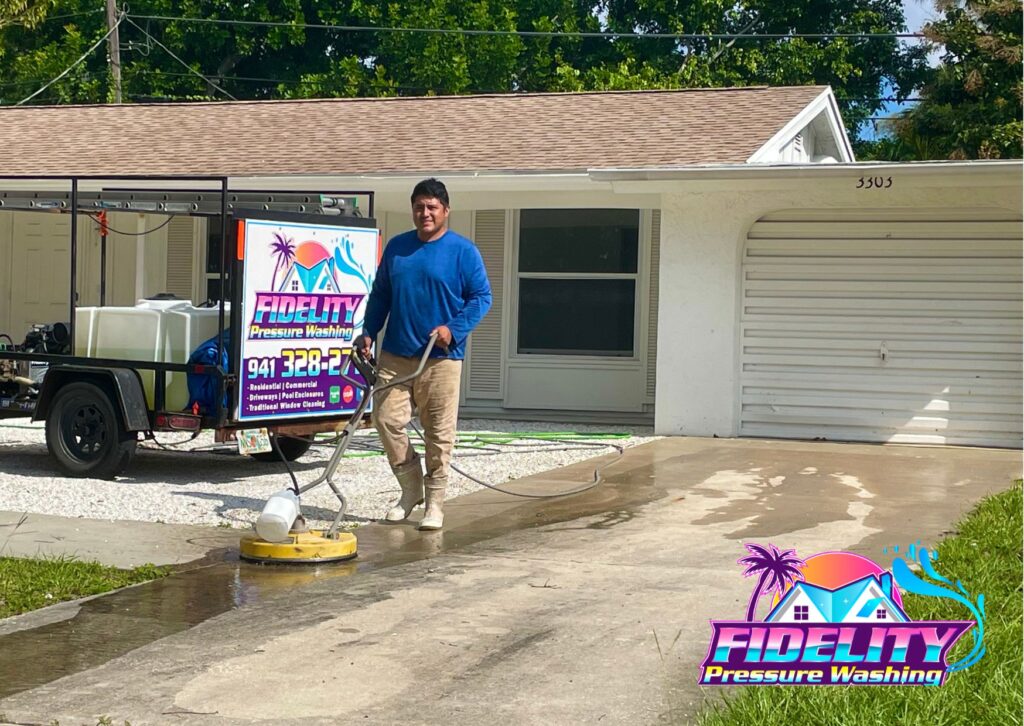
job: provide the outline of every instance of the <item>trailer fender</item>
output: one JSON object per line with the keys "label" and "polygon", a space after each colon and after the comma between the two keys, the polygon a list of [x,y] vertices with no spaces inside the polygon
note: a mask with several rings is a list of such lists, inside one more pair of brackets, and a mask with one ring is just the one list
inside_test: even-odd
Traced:
{"label": "trailer fender", "polygon": [[95,383],[106,389],[113,399],[122,416],[126,431],[145,431],[150,429],[147,404],[141,378],[137,370],[126,368],[115,368],[57,365],[49,368],[44,379],[37,405],[33,414],[33,421],[46,420],[52,400],[63,386],[71,382],[86,381]]}

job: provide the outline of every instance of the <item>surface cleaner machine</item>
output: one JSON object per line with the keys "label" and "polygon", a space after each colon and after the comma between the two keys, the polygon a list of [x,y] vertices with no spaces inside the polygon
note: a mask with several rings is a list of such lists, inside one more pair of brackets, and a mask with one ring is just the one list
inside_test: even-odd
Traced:
{"label": "surface cleaner machine", "polygon": [[[339,374],[340,379],[356,387],[358,404],[348,423],[337,437],[335,447],[322,472],[316,479],[302,486],[293,478],[293,486],[271,496],[255,524],[255,533],[243,537],[240,544],[240,554],[243,559],[260,562],[299,562],[322,563],[351,559],[357,555],[357,540],[352,533],[339,531],[347,508],[345,496],[334,479],[338,467],[355,433],[361,426],[374,394],[412,381],[422,373],[436,340],[436,334],[430,338],[414,372],[379,385],[375,358],[364,358],[354,347]],[[300,507],[301,495],[325,483],[339,500],[339,508],[329,529],[325,531],[308,529]],[[350,376],[352,368],[359,374],[358,378]]]}

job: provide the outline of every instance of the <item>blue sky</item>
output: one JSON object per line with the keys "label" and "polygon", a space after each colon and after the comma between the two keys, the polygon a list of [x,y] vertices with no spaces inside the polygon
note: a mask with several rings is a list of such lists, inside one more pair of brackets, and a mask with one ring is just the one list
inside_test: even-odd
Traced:
{"label": "blue sky", "polygon": [[912,32],[919,30],[927,21],[935,18],[936,14],[933,3],[929,0],[903,0],[903,6],[908,28]]}
{"label": "blue sky", "polygon": [[[932,0],[903,0],[903,6],[908,32],[915,32],[920,31],[924,24],[939,17]],[[887,103],[884,107],[877,112],[877,116],[888,116],[894,114],[904,107],[912,105],[908,104]],[[876,138],[872,122],[867,122],[861,128],[860,133],[863,138]],[[928,59],[932,65],[938,65],[939,57],[937,53],[931,53]],[[893,93],[892,89],[886,86],[882,88],[883,95]],[[909,44],[917,41],[909,40]]]}

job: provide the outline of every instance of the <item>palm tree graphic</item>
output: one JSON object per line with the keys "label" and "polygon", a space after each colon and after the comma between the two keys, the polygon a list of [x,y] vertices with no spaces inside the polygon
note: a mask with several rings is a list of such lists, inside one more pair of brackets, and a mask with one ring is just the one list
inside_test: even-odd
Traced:
{"label": "palm tree graphic", "polygon": [[804,578],[799,569],[806,566],[806,562],[796,556],[795,550],[780,550],[775,546],[770,544],[766,546],[749,543],[744,545],[750,554],[738,560],[738,564],[748,566],[743,575],[747,577],[759,574],[759,579],[750,599],[746,616],[747,623],[753,621],[757,603],[760,597],[776,591],[781,597],[787,587]]}
{"label": "palm tree graphic", "polygon": [[274,240],[271,244],[272,253],[277,256],[277,260],[272,277],[271,289],[276,291],[276,277],[280,269],[285,271],[294,258],[295,254],[295,245],[291,239],[280,233],[274,232],[273,234]]}

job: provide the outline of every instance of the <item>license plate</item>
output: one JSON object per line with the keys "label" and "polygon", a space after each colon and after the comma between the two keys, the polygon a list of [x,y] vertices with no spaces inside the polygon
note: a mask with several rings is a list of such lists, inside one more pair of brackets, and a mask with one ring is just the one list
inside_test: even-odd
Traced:
{"label": "license plate", "polygon": [[243,455],[248,455],[271,452],[273,450],[271,444],[268,430],[264,428],[256,429],[239,430],[237,434],[238,452]]}

